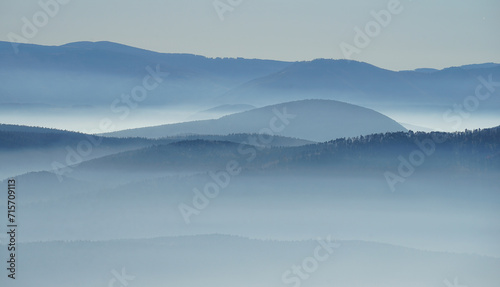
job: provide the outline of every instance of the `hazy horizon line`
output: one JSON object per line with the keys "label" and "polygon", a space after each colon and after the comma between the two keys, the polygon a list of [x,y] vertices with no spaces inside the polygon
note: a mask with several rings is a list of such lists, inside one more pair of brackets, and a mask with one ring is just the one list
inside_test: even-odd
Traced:
{"label": "hazy horizon line", "polygon": [[93,41],[85,40],[69,42],[65,42],[64,44],[50,44],[30,43],[2,41],[1,42],[8,43],[12,45],[29,45],[49,47],[60,47],[77,43],[108,43],[120,45],[136,49],[160,54],[189,55],[200,56],[209,59],[236,59],[251,60],[274,61],[278,62],[291,63],[311,62],[317,60],[349,61],[363,63],[374,66],[381,69],[397,72],[404,71],[413,71],[421,69],[433,69],[437,71],[447,70],[445,69],[474,65],[495,64],[500,65],[500,63],[492,61],[477,63],[470,63],[456,64],[451,66],[439,67],[422,66],[411,69],[401,69],[399,70],[387,68],[368,62],[353,59],[339,58],[325,58],[321,57],[317,58],[288,60],[284,59],[260,58],[254,58],[223,56],[209,56],[201,54],[189,52],[169,52],[154,50],[128,44],[106,40]]}

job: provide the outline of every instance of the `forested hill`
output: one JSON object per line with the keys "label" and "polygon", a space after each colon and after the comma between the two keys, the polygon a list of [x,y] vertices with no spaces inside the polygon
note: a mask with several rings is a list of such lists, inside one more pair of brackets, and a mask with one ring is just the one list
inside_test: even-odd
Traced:
{"label": "forested hill", "polygon": [[47,129],[37,128],[15,129],[9,129],[3,130],[0,126],[0,151],[10,151],[24,149],[36,149],[40,150],[48,148],[59,148],[64,150],[64,146],[75,146],[84,141],[90,143],[94,146],[133,146],[142,147],[153,144],[151,140],[139,138],[130,138],[126,139],[108,138],[96,136],[80,133],[67,131]]}
{"label": "forested hill", "polygon": [[276,165],[287,166],[299,166],[320,165],[335,166],[347,168],[351,167],[358,168],[389,168],[398,165],[401,161],[400,156],[409,162],[418,163],[423,161],[422,165],[429,167],[471,169],[500,169],[500,127],[470,131],[449,133],[437,132],[428,133],[422,132],[399,132],[379,134],[349,138],[342,138],[319,144],[305,146],[281,151]]}
{"label": "forested hill", "polygon": [[133,170],[175,170],[181,168],[185,170],[211,170],[223,168],[229,161],[237,161],[243,169],[258,171],[301,169],[376,170],[397,168],[402,161],[410,162],[413,166],[421,166],[429,168],[449,169],[500,170],[500,127],[489,129],[452,133],[396,132],[349,138],[343,138],[319,144],[313,144],[296,147],[268,147],[245,145],[223,141],[188,140],[165,145],[157,145],[148,148],[112,155],[91,161],[81,165],[85,169],[107,168]]}
{"label": "forested hill", "polygon": [[[125,146],[143,147],[155,145],[164,145],[180,141],[198,140],[200,139],[210,141],[229,141],[237,143],[247,142],[250,137],[256,138],[259,134],[247,134],[239,133],[224,135],[189,135],[166,137],[158,139],[150,139],[137,137],[123,138],[104,137],[100,136],[62,130],[0,124],[0,151],[10,151],[28,149],[33,149],[42,150],[47,148],[60,149],[63,151],[66,146],[76,146],[83,141],[88,142],[95,146],[108,146],[112,147]],[[269,143],[263,143],[261,144],[268,147],[275,146],[298,146],[315,143],[311,141],[295,138],[274,135],[270,138]]]}

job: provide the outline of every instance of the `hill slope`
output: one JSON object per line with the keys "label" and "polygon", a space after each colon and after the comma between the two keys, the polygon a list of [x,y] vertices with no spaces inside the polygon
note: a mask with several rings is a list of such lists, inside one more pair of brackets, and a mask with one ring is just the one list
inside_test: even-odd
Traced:
{"label": "hill slope", "polygon": [[[309,283],[304,286],[351,286],[355,287],[366,286],[421,286],[438,287],[447,286],[442,282],[466,282],[472,286],[496,287],[500,277],[496,271],[500,265],[500,259],[470,255],[424,251],[386,244],[358,241],[322,241],[324,245],[312,240],[294,242],[253,240],[235,236],[213,235],[201,235],[197,236],[167,237],[152,239],[120,240],[97,242],[55,242],[27,243],[22,246],[26,251],[25,272],[34,276],[22,276],[10,286],[100,286],[116,282],[115,276],[123,274],[128,277],[116,277],[131,285],[144,286],[231,286],[238,282],[238,286],[289,286],[281,280]],[[307,280],[300,280],[290,269],[292,265],[305,264],[306,260],[314,260],[319,268],[314,268],[314,276],[305,273]],[[50,274],[50,264],[43,264],[47,260],[60,263],[61,274],[56,281]],[[315,253],[327,258],[318,262],[312,258]],[[188,270],[199,270],[196,276],[186,276]],[[318,253],[313,252],[317,246],[324,246]],[[4,275],[0,282],[7,282],[8,278]],[[284,276],[288,270],[290,276]]]}
{"label": "hill slope", "polygon": [[360,173],[368,171],[382,174],[386,171],[397,171],[403,161],[416,162],[415,158],[409,159],[410,155],[418,152],[423,155],[423,162],[412,165],[422,170],[459,171],[491,171],[498,172],[500,168],[500,127],[495,128],[457,133],[427,133],[399,132],[371,135],[347,139],[343,138],[323,143],[292,147],[281,147],[265,148],[223,141],[189,140],[111,155],[83,163],[79,170],[93,171],[97,170],[156,171],[182,172],[187,171],[204,171],[224,169],[228,162],[235,161],[242,167],[249,170],[283,171],[298,170],[317,172],[323,170],[327,172],[331,171]]}
{"label": "hill slope", "polygon": [[305,139],[315,141],[325,141],[337,138],[348,137],[384,132],[405,131],[406,129],[393,120],[375,111],[362,107],[331,100],[302,100],[269,106],[227,116],[214,120],[197,121],[128,130],[105,134],[106,136],[123,137],[138,137],[157,138],[182,134],[219,134],[242,133],[265,133]]}
{"label": "hill slope", "polygon": [[[250,138],[254,138],[258,135],[246,134],[216,135],[191,135],[158,139],[132,138],[119,138],[101,137],[87,134],[47,128],[0,124],[0,161],[10,164],[0,165],[0,179],[33,171],[52,170],[54,163],[60,163],[64,165],[71,165],[78,161],[83,161],[126,151],[157,145],[164,145],[181,141],[192,140],[230,141],[236,143],[246,142]],[[268,143],[262,144],[267,147],[278,146],[297,146],[309,144],[314,142],[293,138],[273,136]]]}
{"label": "hill slope", "polygon": [[163,54],[109,42],[80,42],[59,46],[45,46],[29,44],[18,44],[19,53],[15,54],[10,42],[0,42],[0,104],[44,104],[52,106],[72,106],[76,105],[103,106],[108,108],[111,102],[123,93],[130,93],[132,88],[143,83],[143,78],[151,73],[146,69],[160,70],[160,86],[149,91],[148,101],[141,103],[145,105],[160,105],[184,103],[198,104],[205,103],[213,105],[210,100],[231,88],[257,77],[261,77],[280,70],[290,64],[285,62],[261,60],[233,59],[214,59],[188,54]]}

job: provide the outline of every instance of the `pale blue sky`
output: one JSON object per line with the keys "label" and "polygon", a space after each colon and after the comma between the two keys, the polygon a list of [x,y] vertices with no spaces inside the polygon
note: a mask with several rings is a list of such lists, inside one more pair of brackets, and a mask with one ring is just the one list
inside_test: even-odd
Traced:
{"label": "pale blue sky", "polygon": [[[111,41],[161,52],[190,53],[213,57],[237,57],[285,60],[310,60],[316,58],[345,58],[339,45],[343,42],[353,45],[356,25],[363,29],[368,22],[374,20],[369,12],[386,9],[390,0],[351,0],[347,1],[323,0],[245,0],[232,11],[225,13],[222,22],[213,5],[214,0],[142,0],[64,0],[70,2],[60,6],[54,17],[49,17],[48,23],[40,28],[28,42],[47,45],[57,45],[78,41]],[[390,23],[371,39],[369,45],[353,55],[353,59],[368,62],[381,67],[395,70],[428,67],[440,68],[473,63],[500,62],[500,16],[500,0],[401,0],[402,12],[392,16]],[[0,40],[9,41],[8,33],[14,33],[22,37],[23,17],[32,20],[37,11],[43,11],[36,0],[1,0],[0,5]],[[229,0],[220,0],[225,4]],[[46,2],[56,0],[40,0]]]}

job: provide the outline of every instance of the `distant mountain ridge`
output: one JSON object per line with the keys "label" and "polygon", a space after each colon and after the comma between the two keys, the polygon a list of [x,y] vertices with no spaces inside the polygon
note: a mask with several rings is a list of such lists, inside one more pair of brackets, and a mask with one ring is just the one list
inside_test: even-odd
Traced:
{"label": "distant mountain ridge", "polygon": [[80,42],[57,46],[44,46],[29,44],[18,44],[19,54],[15,54],[11,43],[0,41],[0,103],[45,104],[56,106],[88,105],[93,106],[109,106],[114,99],[124,93],[129,93],[134,86],[142,83],[144,76],[148,75],[147,67],[166,73],[159,87],[149,91],[148,101],[142,105],[201,104],[210,104],[210,100],[233,87],[252,79],[280,70],[290,63],[277,61],[250,59],[215,59],[189,54],[168,54],[154,52],[109,42]]}
{"label": "distant mountain ridge", "polygon": [[[440,70],[426,69],[419,69],[415,71],[392,71],[380,68],[366,63],[349,60],[318,59],[308,62],[298,62],[291,65],[278,72],[252,80],[229,91],[219,98],[220,102],[259,104],[272,102],[276,103],[285,101],[302,99],[313,94],[315,98],[340,100],[355,104],[373,107],[386,107],[411,109],[415,106],[424,106],[435,107],[450,106],[457,102],[462,102],[465,97],[474,95],[477,86],[482,83],[479,78],[488,79],[491,75],[493,79],[500,79],[500,65],[491,63],[448,68]],[[488,108],[500,108],[500,99],[491,98],[488,102]]]}
{"label": "distant mountain ridge", "polygon": [[[241,287],[257,286],[268,287],[285,284],[279,278],[286,268],[310,254],[306,259],[314,263],[311,249],[330,260],[321,263],[322,270],[315,275],[322,282],[327,282],[332,286],[366,286],[377,282],[381,286],[404,286],[409,282],[413,282],[415,286],[447,286],[442,282],[448,273],[461,275],[459,283],[472,281],[476,286],[493,287],[500,277],[495,271],[500,267],[500,259],[474,255],[426,251],[393,245],[364,241],[342,240],[323,243],[331,249],[314,249],[322,246],[315,240],[293,241],[261,240],[245,237],[222,235],[192,235],[164,237],[149,239],[126,239],[106,241],[54,241],[25,243],[24,247],[31,260],[26,262],[25,272],[33,273],[39,272],[39,276],[20,277],[19,281],[24,287],[37,285],[58,287],[71,285],[75,281],[80,282],[81,286],[94,286],[108,278],[115,279],[108,270],[112,270],[119,275],[111,260],[92,260],[97,257],[112,258],[117,254],[121,254],[120,264],[127,267],[119,270],[135,279],[129,283],[141,286],[231,286],[237,281]],[[50,276],[50,265],[37,263],[49,257],[58,262],[65,262],[60,266],[61,274],[56,283]],[[205,271],[198,276],[186,276],[186,271],[192,269]],[[170,268],[158,269],[166,264]],[[387,272],[393,272],[393,276],[386,276]],[[324,287],[327,283],[314,285]],[[223,262],[226,264],[216,264],[212,262]],[[186,258],[196,258],[196,260],[186,260]],[[358,274],[370,274],[370,276],[362,276]],[[71,268],[80,265],[80,269]],[[96,279],[88,274],[95,274]]]}
{"label": "distant mountain ridge", "polygon": [[[40,105],[61,106],[107,106],[122,93],[129,93],[132,88],[139,84],[147,73],[146,68],[157,69],[168,74],[159,87],[149,92],[148,100],[140,104],[144,106],[191,105],[205,107],[226,104],[248,104],[262,106],[281,102],[314,98],[339,100],[355,104],[408,105],[449,105],[471,94],[479,83],[477,76],[500,78],[500,65],[495,63],[474,64],[438,70],[424,68],[413,71],[390,71],[365,63],[348,60],[319,59],[305,62],[286,62],[267,60],[235,58],[220,58],[214,59],[196,55],[159,53],[110,42],[77,42],[59,46],[45,46],[29,44],[18,44],[19,54],[15,54],[10,42],[0,42],[0,104]],[[487,107],[500,107],[500,100],[492,98]]]}

